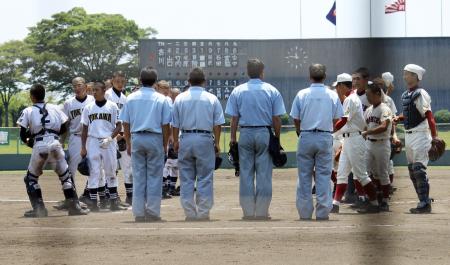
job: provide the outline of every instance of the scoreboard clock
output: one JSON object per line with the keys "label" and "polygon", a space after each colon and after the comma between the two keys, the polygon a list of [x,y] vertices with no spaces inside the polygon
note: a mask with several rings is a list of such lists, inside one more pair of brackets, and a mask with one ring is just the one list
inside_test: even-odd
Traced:
{"label": "scoreboard clock", "polygon": [[294,46],[287,49],[287,50],[284,58],[288,66],[293,69],[298,70],[306,66],[308,62],[308,56],[306,52],[303,48],[296,45]]}

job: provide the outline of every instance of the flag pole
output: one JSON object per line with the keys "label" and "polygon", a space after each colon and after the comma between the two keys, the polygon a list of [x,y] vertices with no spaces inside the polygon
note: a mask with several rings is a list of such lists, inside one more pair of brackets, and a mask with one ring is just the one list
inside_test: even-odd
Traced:
{"label": "flag pole", "polygon": [[300,39],[302,39],[302,0],[300,0],[299,3],[299,9],[300,13],[299,16],[300,20],[299,23],[300,29],[299,31],[300,35]]}

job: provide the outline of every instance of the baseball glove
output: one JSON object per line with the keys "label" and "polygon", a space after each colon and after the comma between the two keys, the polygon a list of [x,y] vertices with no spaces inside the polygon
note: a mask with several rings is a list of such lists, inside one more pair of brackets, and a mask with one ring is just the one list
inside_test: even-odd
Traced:
{"label": "baseball glove", "polygon": [[444,153],[445,152],[446,144],[442,139],[438,138],[434,138],[431,143],[431,147],[428,153],[429,157],[429,158],[431,161],[435,161],[439,159]]}
{"label": "baseball glove", "polygon": [[236,142],[237,143],[232,143],[230,144],[230,148],[228,154],[228,161],[232,164],[235,169],[235,176],[238,177],[239,177],[240,171],[239,156],[238,147],[238,143]]}
{"label": "baseball glove", "polygon": [[173,145],[169,145],[167,157],[169,158],[167,159],[178,159],[178,155],[175,151]]}
{"label": "baseball glove", "polygon": [[270,128],[269,129],[270,134],[269,147],[269,152],[272,157],[272,161],[274,166],[277,167],[282,167],[286,164],[287,160],[287,156],[282,147],[280,143],[280,139],[275,136],[272,132]]}
{"label": "baseball glove", "polygon": [[222,158],[220,156],[216,156],[215,161],[215,169],[216,171],[219,167],[220,168],[222,162]]}
{"label": "baseball glove", "polygon": [[392,159],[395,155],[400,153],[402,150],[402,143],[400,142],[397,143],[391,142],[391,150],[390,159]]}
{"label": "baseball glove", "polygon": [[126,141],[123,137],[121,140],[117,141],[118,149],[121,152],[126,150],[127,149],[126,142]]}
{"label": "baseball glove", "polygon": [[86,176],[89,176],[89,163],[87,157],[84,157],[78,165],[77,170],[78,168],[79,173]]}
{"label": "baseball glove", "polygon": [[28,128],[26,131],[26,137],[27,141],[25,143],[28,147],[33,148],[34,144],[34,138],[33,138],[30,130]]}

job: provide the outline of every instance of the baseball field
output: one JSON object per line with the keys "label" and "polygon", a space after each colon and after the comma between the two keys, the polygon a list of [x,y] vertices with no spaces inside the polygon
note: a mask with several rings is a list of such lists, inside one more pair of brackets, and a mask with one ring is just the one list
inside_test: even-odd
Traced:
{"label": "baseball field", "polygon": [[[295,205],[296,169],[275,170],[273,181],[273,199],[271,209],[272,221],[241,221],[241,212],[238,199],[238,181],[231,170],[218,170],[215,176],[215,205],[211,213],[212,222],[185,222],[178,197],[162,201],[162,212],[163,222],[134,224],[131,210],[115,213],[108,212],[92,213],[87,216],[68,217],[65,212],[55,211],[51,206],[63,197],[57,177],[53,172],[46,171],[40,180],[49,213],[49,218],[37,219],[26,219],[21,216],[29,206],[23,182],[23,172],[0,172],[0,264],[196,264],[334,264],[384,264],[406,265],[419,264],[450,264],[450,183],[449,178],[450,168],[434,167],[429,170],[431,182],[431,194],[434,199],[432,215],[408,215],[408,209],[415,206],[416,198],[405,168],[398,168],[394,185],[397,189],[391,200],[391,212],[374,215],[358,215],[346,206],[341,207],[341,214],[331,216],[330,221],[323,222],[311,221],[299,221]],[[77,183],[83,183],[84,179],[79,178]],[[120,185],[122,197],[125,190]]]}

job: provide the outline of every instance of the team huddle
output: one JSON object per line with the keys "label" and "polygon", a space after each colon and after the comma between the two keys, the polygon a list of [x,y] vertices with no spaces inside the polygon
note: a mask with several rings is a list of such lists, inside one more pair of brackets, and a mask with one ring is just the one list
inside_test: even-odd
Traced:
{"label": "team huddle", "polygon": [[[113,211],[127,210],[131,206],[136,223],[160,221],[161,199],[179,196],[187,221],[208,221],[214,203],[213,178],[214,170],[221,166],[220,147],[221,126],[225,123],[224,112],[218,98],[205,90],[206,78],[202,69],[194,68],[189,74],[189,85],[182,93],[165,81],[158,81],[157,69],[146,67],[140,71],[140,86],[127,96],[124,90],[126,78],[122,72],[114,73],[111,80],[87,84],[81,76],[72,80],[74,96],[65,101],[62,108],[45,102],[45,87],[35,83],[29,91],[33,105],[23,111],[18,121],[21,140],[33,149],[27,173],[24,179],[32,209],[24,213],[25,217],[46,217],[48,213],[38,181],[45,164],[52,164],[60,179],[65,200],[54,208],[67,211],[71,215],[84,215],[106,209]],[[403,77],[407,87],[402,96],[402,114],[398,115],[396,107],[389,95],[393,88],[393,77],[389,72],[370,81],[369,69],[361,67],[351,74],[341,73],[331,87],[325,86],[326,66],[314,63],[309,69],[311,86],[298,92],[293,102],[290,115],[294,121],[298,137],[297,150],[298,179],[296,204],[300,220],[311,220],[315,208],[316,220],[328,220],[330,213],[338,213],[343,199],[350,196],[349,187],[355,187],[358,198],[351,207],[361,214],[388,211],[394,177],[393,156],[402,146],[396,132],[396,124],[403,121],[405,128],[405,145],[409,174],[419,200],[418,206],[409,210],[414,214],[431,212],[430,190],[426,170],[433,139],[438,139],[429,93],[419,86],[426,69],[414,64],[405,65]],[[248,82],[234,88],[227,102],[225,113],[231,117],[230,157],[239,177],[239,200],[243,213],[243,220],[271,220],[269,209],[272,197],[272,173],[274,165],[279,166],[273,153],[273,142],[280,153],[281,116],[286,113],[282,96],[275,87],[262,81],[264,74],[264,64],[258,59],[250,59],[247,64]],[[123,202],[118,193],[119,180],[118,171],[120,165],[127,198]],[[83,194],[78,198],[75,182],[84,186]],[[312,183],[313,179],[315,184],[316,208],[313,204]],[[88,176],[83,184],[77,170]],[[65,156],[64,145],[68,136],[68,146]]]}

